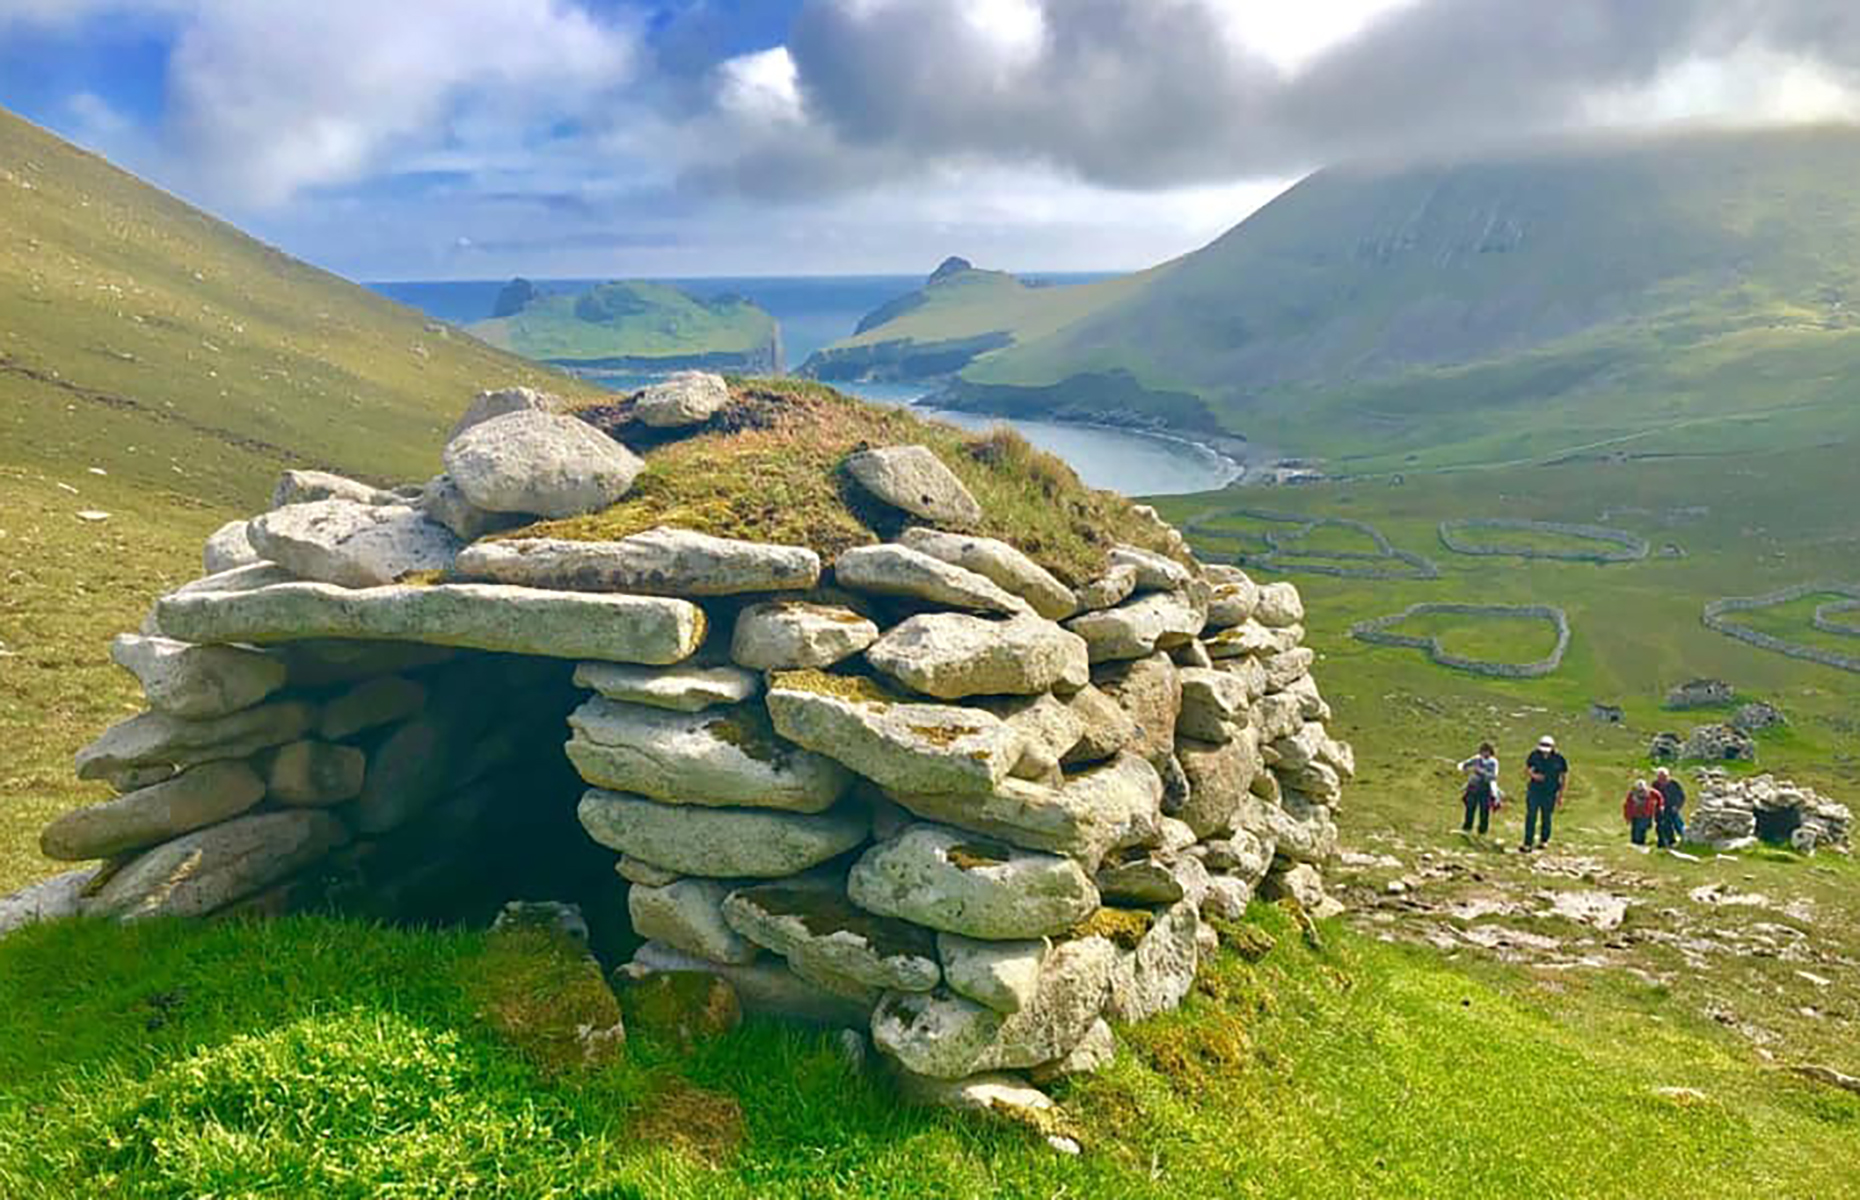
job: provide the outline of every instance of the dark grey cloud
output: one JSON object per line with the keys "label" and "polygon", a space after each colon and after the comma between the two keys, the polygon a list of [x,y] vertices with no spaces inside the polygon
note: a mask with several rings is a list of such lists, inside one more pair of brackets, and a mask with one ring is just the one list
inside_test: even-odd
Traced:
{"label": "dark grey cloud", "polygon": [[[1850,81],[1860,74],[1860,0],[1421,0],[1395,9],[1292,73],[1233,44],[1210,0],[1044,0],[1045,36],[1034,53],[1016,59],[948,0],[809,0],[796,18],[788,41],[809,119],[866,170],[950,157],[1045,163],[1101,185],[1143,189],[1280,174],[1365,155],[1442,153],[1580,127],[1589,97],[1650,85],[1678,65],[1759,48],[1815,62]],[[730,183],[754,191],[783,173],[763,161],[755,172],[721,173]]]}

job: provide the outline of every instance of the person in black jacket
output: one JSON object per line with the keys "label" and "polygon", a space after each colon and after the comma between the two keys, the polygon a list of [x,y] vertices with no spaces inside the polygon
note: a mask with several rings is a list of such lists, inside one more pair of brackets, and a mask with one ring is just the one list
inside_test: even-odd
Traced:
{"label": "person in black jacket", "polygon": [[1526,760],[1527,783],[1524,834],[1521,850],[1528,853],[1532,850],[1534,837],[1537,849],[1547,845],[1551,837],[1552,816],[1561,799],[1566,785],[1569,766],[1564,756],[1557,752],[1554,737],[1545,734]]}
{"label": "person in black jacket", "polygon": [[1657,770],[1652,786],[1662,794],[1663,801],[1656,828],[1657,844],[1661,847],[1676,847],[1684,834],[1684,824],[1681,812],[1686,801],[1685,790],[1679,781],[1672,776],[1668,768],[1660,766]]}

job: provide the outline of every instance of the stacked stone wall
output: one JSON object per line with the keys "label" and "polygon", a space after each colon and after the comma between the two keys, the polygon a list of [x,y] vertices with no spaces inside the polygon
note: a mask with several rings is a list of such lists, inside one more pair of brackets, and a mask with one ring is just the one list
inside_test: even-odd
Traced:
{"label": "stacked stone wall", "polygon": [[[1416,603],[1394,614],[1355,623],[1350,631],[1352,637],[1371,644],[1421,649],[1437,664],[1481,675],[1503,678],[1535,678],[1550,674],[1560,665],[1569,645],[1571,630],[1566,613],[1559,607],[1547,605],[1508,606],[1445,602]],[[1390,628],[1413,617],[1430,614],[1539,618],[1550,622],[1557,634],[1556,642],[1549,656],[1531,663],[1515,664],[1476,659],[1446,651],[1437,637],[1393,633]]]}
{"label": "stacked stone wall", "polygon": [[[1590,562],[1603,564],[1639,561],[1649,557],[1650,546],[1647,540],[1635,534],[1606,526],[1503,518],[1467,518],[1442,521],[1437,529],[1442,543],[1454,552],[1471,556],[1501,556]],[[1554,550],[1523,546],[1496,546],[1470,541],[1462,536],[1463,531],[1480,529],[1541,532],[1610,543],[1621,548],[1617,550]]]}
{"label": "stacked stone wall", "polygon": [[1860,672],[1860,656],[1844,654],[1820,647],[1792,641],[1738,624],[1730,618],[1735,614],[1793,602],[1817,594],[1831,594],[1849,597],[1849,601],[1834,601],[1817,606],[1812,625],[1821,631],[1843,635],[1855,635],[1852,626],[1843,626],[1833,618],[1840,612],[1851,610],[1852,602],[1860,603],[1860,586],[1838,582],[1810,582],[1795,585],[1755,597],[1725,597],[1709,602],[1704,609],[1701,620],[1707,627],[1725,635],[1768,650],[1843,670]]}

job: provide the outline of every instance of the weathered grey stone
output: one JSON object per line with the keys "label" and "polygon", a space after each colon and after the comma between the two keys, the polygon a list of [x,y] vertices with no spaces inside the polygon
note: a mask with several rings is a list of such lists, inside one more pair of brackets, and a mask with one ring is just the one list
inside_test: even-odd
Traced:
{"label": "weathered grey stone", "polygon": [[293,583],[234,593],[203,592],[165,597],[157,607],[162,628],[174,636],[197,642],[275,643],[310,638],[351,638],[418,641],[436,645],[557,657],[668,664],[687,658],[704,639],[703,611],[690,602],[672,598],[558,592],[491,584],[405,585],[353,590],[322,583]]}
{"label": "weathered grey stone", "polygon": [[262,556],[302,578],[355,589],[396,583],[412,574],[450,569],[461,543],[449,530],[401,504],[362,504],[350,500],[332,499],[288,505],[259,516],[249,526],[251,540]]}
{"label": "weathered grey stone", "polygon": [[1305,612],[1302,599],[1295,585],[1289,582],[1280,581],[1259,586],[1256,610],[1254,616],[1261,624],[1271,628],[1287,627],[1302,622]]}
{"label": "weathered grey stone", "polygon": [[509,528],[525,518],[511,514],[489,512],[473,505],[450,477],[443,473],[432,478],[423,488],[415,506],[428,519],[443,526],[464,542],[473,542],[489,533]]}
{"label": "weathered grey stone", "polygon": [[1005,1015],[942,988],[922,993],[889,992],[872,1014],[873,1042],[910,1071],[930,1077],[952,1079],[1000,1068],[1030,1067],[1062,1057],[1087,1036],[1107,998],[1116,951],[1104,938],[1086,937],[1056,945],[1045,958],[1034,994],[1019,1010]]}
{"label": "weathered grey stone", "polygon": [[1344,911],[1343,906],[1324,892],[1321,875],[1315,866],[1305,862],[1297,862],[1280,871],[1269,873],[1259,886],[1260,898],[1270,901],[1292,899],[1315,919],[1327,919]]}
{"label": "weathered grey stone", "polygon": [[358,832],[372,834],[396,828],[438,799],[453,781],[452,763],[465,752],[456,723],[441,713],[428,711],[395,729],[369,753],[361,789],[348,811],[348,820]]}
{"label": "weathered grey stone", "polygon": [[1302,705],[1299,696],[1289,693],[1267,694],[1255,701],[1249,710],[1249,723],[1255,730],[1262,745],[1267,745],[1297,732],[1303,726]]}
{"label": "weathered grey stone", "polygon": [[[1098,868],[1095,881],[1104,903],[1117,905],[1136,904],[1150,906],[1172,904],[1183,899],[1189,892],[1184,876],[1190,871],[1149,854],[1125,861],[1108,862]],[[1193,865],[1189,870],[1199,870],[1201,877],[1200,892],[1205,892],[1206,867],[1196,859],[1186,858],[1182,862]]]}
{"label": "weathered grey stone", "polygon": [[84,896],[98,875],[99,867],[86,867],[69,870],[26,886],[14,892],[0,897],[0,938],[29,924],[80,916]]}
{"label": "weathered grey stone", "polygon": [[272,702],[222,717],[196,721],[173,717],[159,712],[145,712],[115,725],[75,755],[76,772],[80,779],[101,779],[124,769],[165,764],[180,768],[211,761],[247,757],[259,750],[298,738],[308,729],[314,717],[314,707],[299,701]]}
{"label": "weathered grey stone", "polygon": [[658,668],[626,664],[590,662],[577,665],[573,680],[576,686],[593,690],[610,699],[686,713],[748,701],[760,693],[762,682],[759,674],[728,665],[705,667],[687,664]]}
{"label": "weathered grey stone", "polygon": [[1115,1059],[1117,1044],[1116,1036],[1110,1025],[1101,1018],[1094,1022],[1083,1038],[1065,1055],[1048,1063],[1036,1066],[1030,1074],[1035,1083],[1043,1084],[1067,1077],[1094,1073],[1110,1065]]}
{"label": "weathered grey stone", "polygon": [[[1332,716],[1331,708],[1323,698],[1312,676],[1308,675],[1294,681],[1281,690],[1281,694],[1295,696],[1299,703],[1299,715],[1306,721],[1328,722]],[[1346,774],[1354,774],[1353,759],[1352,764]]]}
{"label": "weathered grey stone", "polygon": [[922,445],[901,445],[860,450],[846,458],[845,469],[859,485],[882,502],[925,520],[964,526],[980,521],[984,512],[966,487],[932,450]]}
{"label": "weathered grey stone", "polygon": [[1208,890],[1202,901],[1201,912],[1204,918],[1217,918],[1225,920],[1241,920],[1254,895],[1254,883],[1237,875],[1210,875]]}
{"label": "weathered grey stone", "polygon": [[325,704],[318,721],[317,731],[324,740],[338,741],[367,730],[409,718],[420,712],[427,704],[427,687],[418,681],[400,675],[383,675],[363,681]]}
{"label": "weathered grey stone", "polygon": [[1205,645],[1211,657],[1216,660],[1228,660],[1245,657],[1261,658],[1280,652],[1282,645],[1277,633],[1254,620],[1249,620],[1222,630],[1205,640]]}
{"label": "weathered grey stone", "polygon": [[614,791],[630,792],[673,805],[765,808],[817,814],[833,806],[851,784],[851,775],[834,760],[777,741],[759,705],[745,705],[713,712],[685,713],[619,702],[598,695],[581,704],[568,719],[574,733],[565,750],[586,782]]}
{"label": "weathered grey stone", "polygon": [[622,855],[616,865],[616,873],[629,882],[646,887],[661,887],[679,881],[683,876],[634,857]]}
{"label": "weathered grey stone", "polygon": [[797,601],[780,600],[749,605],[739,613],[732,636],[731,659],[739,665],[756,670],[784,670],[827,667],[865,649],[879,638],[879,630],[875,624],[848,608]]}
{"label": "weathered grey stone", "polygon": [[626,494],[644,464],[632,451],[576,418],[526,409],[495,417],[468,428],[448,442],[442,455],[446,472],[471,504],[483,510],[562,518],[606,508]]}
{"label": "weathered grey stone", "polygon": [[1051,620],[1061,620],[1078,610],[1077,599],[1070,588],[1009,543],[992,538],[947,532],[924,527],[912,527],[898,537],[901,544],[988,578],[1006,591],[1028,602],[1038,614]]}
{"label": "weathered grey stone", "polygon": [[1031,1003],[1039,985],[1042,964],[1051,948],[1049,940],[984,941],[942,931],[935,936],[945,984],[957,994],[1000,1013],[1013,1013]]}
{"label": "weathered grey stone", "polygon": [[1190,826],[1199,837],[1215,836],[1232,829],[1235,813],[1261,766],[1254,731],[1245,728],[1223,743],[1212,743],[1181,737],[1176,740],[1176,753],[1189,783],[1189,795],[1179,810],[1172,814]]}
{"label": "weathered grey stone", "polygon": [[869,820],[863,812],[849,809],[827,814],[810,815],[759,809],[715,809],[670,805],[646,798],[590,788],[579,804],[578,815],[583,826],[598,843],[687,876],[772,878],[796,874],[852,849],[866,839]]}
{"label": "weathered grey stone", "polygon": [[1067,707],[1081,722],[1081,730],[1071,749],[1061,755],[1062,763],[1067,766],[1081,765],[1110,758],[1137,739],[1140,731],[1134,718],[1111,697],[1094,686],[1088,685],[1065,701]]}
{"label": "weathered grey stone", "polygon": [[460,554],[456,568],[464,575],[496,582],[568,591],[619,592],[648,595],[696,597],[811,588],[818,580],[821,568],[818,556],[811,549],[721,538],[662,525],[616,541],[578,541],[542,538],[515,538],[477,543]]}
{"label": "weathered grey stone", "polygon": [[1193,575],[1187,567],[1164,555],[1129,545],[1117,545],[1110,551],[1110,562],[1113,567],[1127,565],[1136,572],[1135,585],[1137,591],[1175,591],[1187,588]]}
{"label": "weathered grey stone", "polygon": [[280,747],[266,755],[266,796],[280,804],[297,807],[323,807],[354,798],[362,790],[367,756],[358,748],[313,740],[300,740]]}
{"label": "weathered grey stone", "polygon": [[938,1079],[899,1069],[898,1074],[899,1093],[909,1104],[967,1112],[1001,1115],[1034,1127],[1043,1116],[1057,1107],[1050,1097],[1017,1076],[1003,1072],[983,1072],[958,1079]]}
{"label": "weathered grey stone", "polygon": [[908,923],[875,916],[854,907],[840,891],[775,884],[737,890],[724,903],[723,912],[730,925],[745,938],[783,956],[797,973],[808,979],[842,977],[868,987],[925,992],[939,983],[941,973],[931,933]]}
{"label": "weathered grey stone", "polygon": [[1225,629],[1243,624],[1252,618],[1258,607],[1259,597],[1259,586],[1237,570],[1233,569],[1238,578],[1213,582],[1206,627],[1213,629]]}
{"label": "weathered grey stone", "polygon": [[275,658],[248,648],[228,646],[201,646],[165,638],[120,633],[111,644],[111,659],[137,677],[152,708],[176,717],[199,719],[219,717],[256,705],[285,684],[286,666]]}
{"label": "weathered grey stone", "polygon": [[252,565],[263,560],[252,545],[247,534],[247,519],[239,519],[223,523],[206,541],[203,548],[203,571],[209,575]]}
{"label": "weathered grey stone", "polygon": [[773,675],[766,701],[777,733],[796,744],[828,756],[893,791],[958,794],[988,792],[1006,778],[1021,755],[1021,738],[1012,728],[985,711],[951,706],[894,702],[870,694],[851,681],[809,672],[790,672]]}
{"label": "weathered grey stone", "polygon": [[1243,657],[1216,661],[1213,667],[1240,680],[1249,705],[1254,704],[1267,694],[1267,680],[1264,666],[1257,658]]}
{"label": "weathered grey stone", "polygon": [[1090,681],[1086,642],[1051,622],[1031,613],[1003,620],[990,620],[958,613],[930,613],[911,617],[886,633],[865,651],[869,663],[915,690],[943,699],[958,699],[972,695],[1039,694],[1059,687],[1073,692]]}
{"label": "weathered grey stone", "polygon": [[1191,639],[1170,649],[1169,654],[1178,667],[1206,669],[1213,667],[1214,663],[1203,642],[1198,639]]}
{"label": "weathered grey stone", "polygon": [[127,921],[155,917],[204,915],[251,895],[304,868],[349,841],[343,823],[324,810],[298,809],[237,817],[165,842],[129,862],[84,903],[84,912]]}
{"label": "weathered grey stone", "polygon": [[888,543],[854,548],[842,552],[835,564],[835,579],[843,587],[871,594],[906,597],[958,609],[968,609],[1012,615],[1029,610],[1027,602],[1009,593],[985,577],[900,544]]}
{"label": "weathered grey stone", "polygon": [[243,761],[208,762],[168,779],[108,801],[68,812],[48,824],[40,834],[40,848],[48,858],[69,861],[106,858],[159,843],[178,835],[234,817],[257,804],[266,792],[262,779]]}
{"label": "weathered grey stone", "polygon": [[1099,898],[1090,879],[1077,863],[1065,857],[1019,850],[987,838],[944,827],[920,824],[907,828],[897,839],[871,847],[853,866],[847,888],[853,902],[866,910],[933,928],[979,938],[1003,940],[1032,938],[1064,932],[1097,908]]}
{"label": "weathered grey stone", "polygon": [[1197,845],[1203,862],[1211,872],[1233,874],[1249,881],[1256,881],[1265,874],[1272,860],[1274,847],[1260,839],[1255,832],[1246,828],[1237,828],[1225,838],[1204,840]]}
{"label": "weathered grey stone", "polygon": [[1137,726],[1137,736],[1125,746],[1159,767],[1173,752],[1173,734],[1181,705],[1181,685],[1178,670],[1165,653],[1157,653],[1145,658],[1104,665],[1093,670],[1093,684],[1113,700]]}
{"label": "weathered grey stone", "polygon": [[1232,673],[1202,668],[1185,668],[1178,671],[1182,687],[1182,703],[1176,726],[1177,735],[1217,743],[1229,740],[1236,726],[1244,726],[1248,719],[1249,700],[1245,681]]}
{"label": "weathered grey stone", "polygon": [[1109,974],[1109,998],[1104,1013],[1113,1020],[1135,1023],[1177,1007],[1193,985],[1199,963],[1198,934],[1200,922],[1195,903],[1184,901],[1169,908],[1151,926],[1134,950],[1121,954]]}
{"label": "weathered grey stone", "polygon": [[1031,696],[982,697],[972,701],[975,706],[998,717],[1021,737],[1022,757],[1011,773],[1016,777],[1058,786],[1061,781],[1056,774],[1063,758],[1076,746],[1085,733],[1086,721],[1068,703],[1050,695]]}
{"label": "weathered grey stone", "polygon": [[1075,594],[1080,612],[1100,611],[1121,604],[1136,591],[1138,572],[1133,565],[1125,563],[1110,566],[1103,575],[1076,589]]}
{"label": "weathered grey stone", "polygon": [[680,371],[642,390],[635,402],[635,415],[642,424],[656,428],[673,428],[700,424],[708,420],[729,403],[728,385],[720,375],[700,371]]}
{"label": "weathered grey stone", "polygon": [[272,509],[327,500],[340,500],[367,505],[395,505],[403,502],[394,493],[329,472],[310,470],[286,470],[274,489],[270,505]]}
{"label": "weathered grey stone", "polygon": [[1065,627],[1086,640],[1091,663],[1142,658],[1158,650],[1180,645],[1200,632],[1205,615],[1185,592],[1152,592],[1114,608],[1084,613],[1067,621]]}
{"label": "weathered grey stone", "polygon": [[1283,690],[1308,674],[1316,655],[1310,648],[1300,647],[1267,657],[1264,661],[1268,685],[1271,690]]}
{"label": "weathered grey stone", "polygon": [[532,411],[555,413],[562,411],[565,406],[564,401],[558,396],[528,387],[518,386],[479,392],[449,432],[447,442],[451,441],[470,428],[483,422],[515,412]]}
{"label": "weathered grey stone", "polygon": [[797,976],[780,959],[762,958],[748,965],[719,964],[683,952],[657,941],[648,941],[635,952],[632,969],[648,971],[700,971],[720,977],[734,986],[744,1011],[817,1025],[831,1026],[864,1025],[869,1018],[870,1008],[828,991]]}
{"label": "weathered grey stone", "polygon": [[277,644],[269,649],[287,664],[288,685],[293,688],[323,688],[370,679],[385,674],[417,670],[449,662],[457,657],[457,651],[449,647],[422,643],[373,639],[310,638]]}
{"label": "weathered grey stone", "polygon": [[1143,843],[1156,837],[1163,786],[1154,768],[1138,756],[1123,753],[1110,763],[1098,765],[1065,779],[1062,786],[1054,787],[1010,778],[989,793],[953,795],[890,793],[900,804],[919,816],[999,838],[1018,847],[1071,856],[1090,868],[1113,847]]}
{"label": "weathered grey stone", "polygon": [[1273,844],[1277,855],[1286,860],[1319,864],[1335,855],[1337,847],[1337,826],[1329,807],[1314,803],[1297,793],[1286,790],[1279,806],[1262,804],[1256,809],[1246,805],[1241,808],[1245,827]]}
{"label": "weathered grey stone", "polygon": [[734,885],[713,879],[681,878],[661,886],[635,886],[629,889],[628,902],[632,926],[640,937],[657,940],[682,951],[719,963],[748,964],[757,957],[758,947],[741,936],[726,919],[723,906]]}

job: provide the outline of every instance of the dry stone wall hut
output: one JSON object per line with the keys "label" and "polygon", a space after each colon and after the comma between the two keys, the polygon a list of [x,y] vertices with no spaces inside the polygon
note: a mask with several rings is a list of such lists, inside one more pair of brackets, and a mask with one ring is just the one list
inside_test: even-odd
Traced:
{"label": "dry stone wall hut", "polygon": [[1210,918],[1237,917],[1257,893],[1327,906],[1315,868],[1335,851],[1335,814],[1354,756],[1328,733],[1296,588],[1199,563],[1153,511],[1089,488],[1009,434],[967,435],[805,385],[725,387],[714,380],[697,406],[649,393],[578,415],[534,392],[480,396],[443,452],[446,473],[414,489],[292,481],[275,509],[213,535],[209,575],[159,600],[143,630],[117,639],[115,660],[142,680],[149,710],[110,729],[77,756],[78,775],[110,783],[118,797],[57,819],[42,838],[53,858],[101,861],[34,901],[124,919],[329,906],[396,919],[486,919],[509,897],[579,899],[599,943],[625,951],[625,974],[695,970],[728,979],[745,1009],[858,1027],[916,1083],[1091,1069],[1112,1052],[1112,1027],[1175,1007],[1216,939]]}

